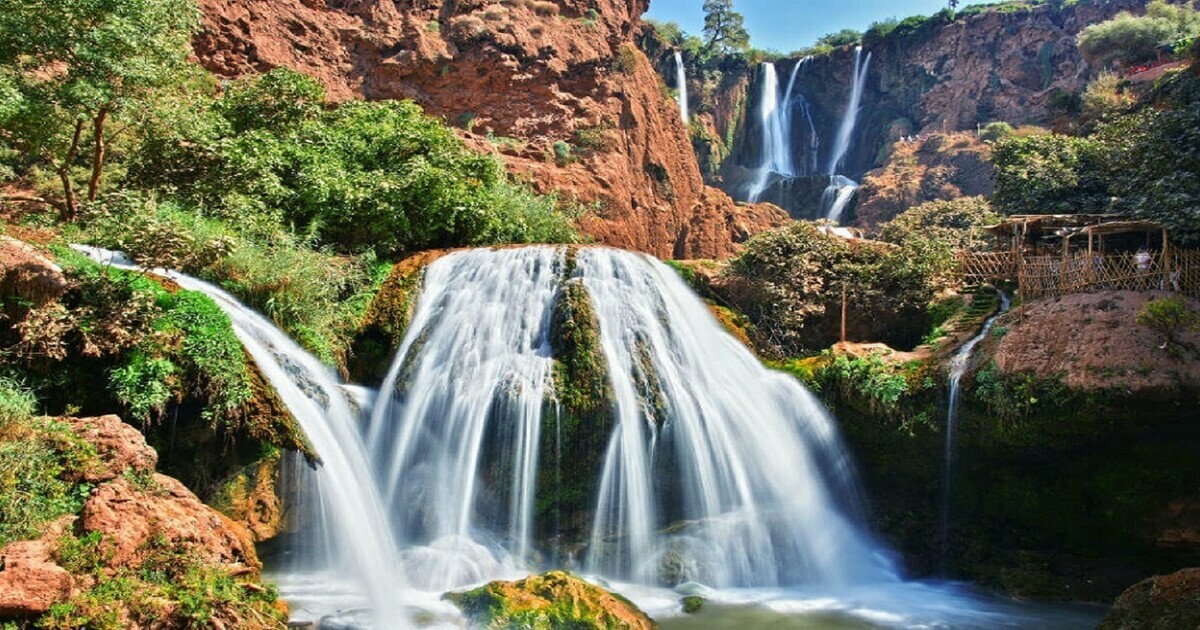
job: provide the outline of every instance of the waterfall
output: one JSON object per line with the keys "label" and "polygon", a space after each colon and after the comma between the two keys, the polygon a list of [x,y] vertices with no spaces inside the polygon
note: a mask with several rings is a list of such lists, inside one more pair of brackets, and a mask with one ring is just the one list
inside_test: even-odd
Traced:
{"label": "waterfall", "polygon": [[588,290],[599,318],[601,342],[616,400],[616,425],[607,449],[594,523],[589,568],[601,573],[648,583],[663,579],[662,566],[674,567],[670,579],[722,586],[834,585],[895,579],[891,567],[879,560],[873,544],[852,520],[858,500],[853,471],[830,418],[809,392],[792,378],[765,369],[749,351],[723,331],[701,300],[665,265],[640,254],[597,248],[579,252],[576,272]]}
{"label": "waterfall", "polygon": [[953,479],[953,467],[955,452],[955,437],[960,388],[960,382],[968,367],[970,358],[975,348],[989,333],[996,319],[1008,310],[1011,301],[1007,294],[1000,292],[1001,305],[997,313],[987,320],[978,334],[966,343],[954,354],[949,363],[949,389],[943,459],[943,473],[939,519],[938,540],[941,546],[941,559],[944,564],[948,543],[948,534],[950,519],[951,487]]}
{"label": "waterfall", "polygon": [[795,177],[795,171],[790,148],[790,97],[800,63],[794,67],[781,103],[777,72],[774,64],[765,61],[762,65],[763,73],[759,112],[762,129],[762,155],[756,178],[751,184],[748,195],[748,202],[758,202],[765,191],[773,175],[785,177]]}
{"label": "waterfall", "polygon": [[378,405],[370,421],[369,443],[382,475],[381,482],[412,577],[424,588],[443,590],[493,577],[500,569],[524,563],[531,548],[533,498],[542,415],[552,364],[549,346],[550,312],[564,263],[562,252],[549,246],[508,250],[458,252],[439,259],[427,269],[424,290],[408,333],[383,384]]}
{"label": "waterfall", "polygon": [[845,110],[835,138],[835,142],[826,173],[832,175],[837,174],[842,166],[856,127],[861,106],[861,100],[871,59],[869,52],[863,60],[861,45],[855,49],[855,58],[851,83],[851,90]]}
{"label": "waterfall", "polygon": [[[331,574],[352,577],[355,591],[366,594],[379,626],[386,627],[404,614],[395,595],[395,589],[406,584],[397,549],[389,534],[385,508],[372,482],[371,465],[357,430],[357,419],[332,370],[301,348],[263,316],[246,307],[219,287],[177,272],[155,269],[150,272],[171,279],[183,289],[200,292],[210,297],[231,320],[234,332],[306,435],[322,462],[313,475],[321,503],[320,518],[324,521],[322,549],[333,550],[325,555],[337,565],[321,567]],[[99,262],[127,270],[145,271],[120,253],[83,246],[71,246]],[[331,587],[326,577],[323,589]]]}
{"label": "waterfall", "polygon": [[822,194],[821,206],[826,209],[825,217],[836,224],[840,223],[841,217],[845,209],[853,198],[859,187],[858,183],[842,175],[831,175],[829,184]]}
{"label": "waterfall", "polygon": [[686,126],[689,121],[687,81],[684,62],[680,51],[674,51],[674,57],[676,69],[677,98],[681,116],[683,122]]}
{"label": "waterfall", "polygon": [[823,193],[821,203],[826,218],[836,223],[840,222],[843,212],[853,198],[859,187],[858,183],[840,174],[843,164],[856,128],[861,108],[861,100],[871,59],[871,52],[863,59],[862,46],[855,48],[855,57],[850,92],[845,110],[835,138],[835,142],[826,171],[830,176],[830,183]]}

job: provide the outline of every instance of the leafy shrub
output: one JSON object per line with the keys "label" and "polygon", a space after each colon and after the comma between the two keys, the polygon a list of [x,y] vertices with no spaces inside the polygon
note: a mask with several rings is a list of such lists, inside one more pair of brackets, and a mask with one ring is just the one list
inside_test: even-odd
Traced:
{"label": "leafy shrub", "polygon": [[1185,333],[1200,330],[1200,314],[1189,309],[1185,300],[1177,295],[1149,300],[1139,311],[1136,319],[1137,323],[1150,329],[1162,339],[1162,347],[1176,353],[1185,348],[1197,353],[1195,348],[1183,341],[1179,336]]}
{"label": "leafy shrub", "polygon": [[[192,124],[176,124],[170,117],[150,127],[131,168],[131,183],[165,192],[212,216],[252,225],[286,223],[315,234],[318,243],[343,252],[363,252],[371,248],[383,256],[424,248],[488,244],[489,227],[512,217],[498,214],[496,197],[511,197],[514,186],[495,157],[470,152],[450,129],[409,101],[351,102],[332,109],[304,106],[319,95],[306,79],[294,72],[279,70],[268,76],[242,79]],[[278,94],[304,94],[295,109],[280,108]],[[546,240],[547,234],[520,233],[521,242]],[[571,224],[564,216],[559,222],[565,227]]]}
{"label": "leafy shrub", "polygon": [[1080,51],[1089,62],[1102,65],[1107,65],[1119,60],[1127,64],[1136,64],[1154,59],[1160,46],[1176,44],[1200,34],[1200,13],[1186,4],[1170,4],[1162,0],[1156,0],[1147,7],[1146,15],[1138,17],[1124,11],[1111,20],[1089,26],[1079,33],[1077,40]]}
{"label": "leafy shrub", "polygon": [[980,139],[985,142],[997,142],[1013,134],[1014,130],[1011,124],[1001,121],[994,121],[983,126],[980,132]]}
{"label": "leafy shrub", "polygon": [[841,297],[844,289],[849,306],[850,334],[860,341],[883,341],[901,346],[915,345],[927,328],[926,307],[939,286],[936,268],[931,262],[902,248],[847,240],[821,232],[812,223],[796,222],[783,228],[763,233],[748,241],[742,253],[732,261],[723,281],[725,300],[747,315],[754,325],[756,346],[766,355],[779,358],[799,355],[825,346],[838,339]]}
{"label": "leafy shrub", "polygon": [[618,48],[612,63],[612,71],[622,74],[630,74],[634,72],[637,66],[637,50],[631,44],[621,44]]}
{"label": "leafy shrub", "polygon": [[993,204],[998,211],[1007,214],[1101,213],[1107,209],[1110,197],[1105,169],[1106,149],[1096,139],[1056,134],[1039,134],[1026,136],[1014,135],[997,142],[993,148],[992,160],[996,168]]}
{"label": "leafy shrub", "polygon": [[571,144],[562,140],[553,142],[552,148],[554,153],[555,161],[560,167],[575,161],[575,156],[573,148]]}

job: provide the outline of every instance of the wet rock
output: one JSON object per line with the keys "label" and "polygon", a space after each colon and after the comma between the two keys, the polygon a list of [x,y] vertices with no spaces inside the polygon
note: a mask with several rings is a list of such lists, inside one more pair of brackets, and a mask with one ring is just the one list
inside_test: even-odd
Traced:
{"label": "wet rock", "polygon": [[705,604],[705,599],[698,596],[685,596],[680,600],[684,614],[694,614],[700,612],[703,608]]}
{"label": "wet rock", "polygon": [[526,628],[547,629],[568,627],[580,629],[593,628],[597,630],[615,628],[642,630],[657,629],[658,625],[627,599],[561,571],[555,571],[514,582],[496,581],[474,590],[462,593],[447,593],[444,598],[454,603],[475,623],[481,626],[494,628],[513,627],[517,623]]}
{"label": "wet rock", "polygon": [[1108,614],[1099,626],[1099,630],[1170,630],[1186,628],[1200,628],[1200,568],[1190,568],[1168,575],[1149,578],[1131,587],[1119,596]]}

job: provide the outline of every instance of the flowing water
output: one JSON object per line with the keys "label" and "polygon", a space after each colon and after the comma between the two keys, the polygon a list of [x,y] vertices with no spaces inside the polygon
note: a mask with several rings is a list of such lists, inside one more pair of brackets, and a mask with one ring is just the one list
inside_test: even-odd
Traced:
{"label": "flowing water", "polygon": [[[726,625],[774,627],[1086,627],[1096,621],[1096,612],[1042,611],[978,597],[959,585],[903,581],[888,550],[865,533],[854,470],[832,420],[810,393],[790,377],[767,370],[723,329],[674,271],[648,256],[602,248],[582,248],[571,261],[563,248],[543,247],[452,252],[429,265],[412,323],[379,394],[338,383],[335,375],[264,319],[213,285],[173,272],[153,271],[211,297],[231,318],[235,333],[308,435],[322,462],[314,468],[289,459],[290,509],[308,535],[294,537],[286,555],[271,569],[297,620],[318,620],[321,627],[406,628],[418,622],[461,628],[462,620],[440,593],[496,579],[512,579],[559,564],[535,535],[537,484],[572,471],[573,462],[540,460],[537,444],[561,443],[563,430],[555,402],[550,331],[554,305],[565,282],[582,283],[598,317],[600,344],[609,368],[614,414],[599,477],[585,569],[673,627]],[[680,593],[703,594],[713,604],[701,617],[677,620]],[[93,257],[131,269],[133,265],[115,253],[83,248]]]}
{"label": "flowing water", "polygon": [[836,137],[827,170],[830,177],[830,184],[823,193],[821,203],[826,219],[839,223],[846,208],[859,188],[859,183],[839,174],[850,146],[861,109],[861,101],[872,55],[868,52],[864,58],[861,46],[856,48],[850,93]]}
{"label": "flowing water", "polygon": [[759,201],[773,179],[779,177],[790,178],[796,175],[791,149],[791,92],[794,86],[798,70],[802,64],[798,63],[794,66],[784,93],[780,93],[777,71],[774,63],[764,62],[762,66],[762,74],[759,116],[762,128],[762,155],[755,180],[751,183],[747,199],[752,203]]}
{"label": "flowing water", "polygon": [[676,66],[676,76],[677,98],[682,120],[685,125],[689,122],[688,100],[688,96],[685,67],[681,52],[676,50],[674,54],[674,59]]}
{"label": "flowing water", "polygon": [[943,474],[939,514],[938,539],[941,549],[941,559],[944,564],[947,549],[951,510],[951,493],[954,469],[956,424],[959,403],[960,383],[969,366],[971,357],[975,348],[989,333],[996,319],[1006,312],[1010,305],[1010,298],[1006,293],[1000,292],[1000,307],[996,314],[987,319],[979,333],[959,348],[948,364],[949,370],[948,382],[949,386],[943,459]]}

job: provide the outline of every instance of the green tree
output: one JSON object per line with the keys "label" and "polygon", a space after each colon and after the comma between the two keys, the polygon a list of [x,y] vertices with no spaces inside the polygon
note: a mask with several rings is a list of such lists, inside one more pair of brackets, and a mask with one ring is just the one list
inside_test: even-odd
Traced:
{"label": "green tree", "polygon": [[52,162],[61,180],[67,214],[73,216],[77,205],[70,172],[85,144],[85,128],[90,127],[91,153],[87,197],[94,200],[100,187],[110,134],[109,121],[137,107],[149,91],[175,83],[186,74],[190,35],[199,27],[198,10],[192,0],[0,0],[0,64],[10,81],[23,95],[23,105],[4,122],[16,131],[12,140]]}
{"label": "green tree", "polygon": [[854,45],[861,43],[863,35],[862,32],[852,29],[847,28],[837,32],[827,34],[819,38],[815,43],[815,47],[828,47],[835,48],[843,46]]}
{"label": "green tree", "polygon": [[749,48],[750,37],[744,26],[744,17],[733,9],[733,0],[705,0],[702,8],[705,16],[703,31],[706,39],[705,48],[711,54],[727,54],[744,51]]}
{"label": "green tree", "polygon": [[1013,135],[996,142],[993,148],[992,161],[995,167],[995,189],[992,202],[996,210],[1005,214],[1047,214],[1100,213],[1108,211],[1111,194],[1108,185],[1106,148],[1095,138],[1054,134]]}

